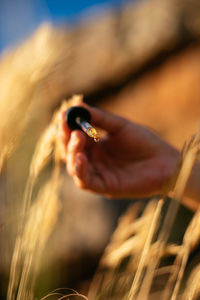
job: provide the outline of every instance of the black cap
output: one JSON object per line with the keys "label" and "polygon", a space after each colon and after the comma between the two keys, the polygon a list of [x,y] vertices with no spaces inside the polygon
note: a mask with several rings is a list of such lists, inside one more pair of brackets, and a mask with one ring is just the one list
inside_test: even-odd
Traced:
{"label": "black cap", "polygon": [[77,129],[82,130],[80,126],[77,124],[76,119],[78,117],[79,117],[84,120],[88,122],[89,124],[91,121],[91,116],[88,110],[80,106],[72,106],[71,108],[67,110],[65,115],[66,121],[68,125],[71,130],[75,130]]}

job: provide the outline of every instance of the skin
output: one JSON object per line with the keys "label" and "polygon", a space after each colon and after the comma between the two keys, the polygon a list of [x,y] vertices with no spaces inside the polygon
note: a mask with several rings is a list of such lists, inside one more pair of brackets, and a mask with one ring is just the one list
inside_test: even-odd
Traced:
{"label": "skin", "polygon": [[70,132],[63,115],[61,137],[65,152],[64,159],[66,163],[68,173],[71,175],[77,187],[97,193],[103,194],[110,197],[147,197],[163,193],[164,188],[169,181],[174,171],[178,158],[180,152],[160,138],[153,132],[147,128],[131,122],[123,118],[101,110],[96,108],[89,107],[83,104],[91,113],[93,125],[106,131],[106,135],[96,143],[84,133],[78,130]]}

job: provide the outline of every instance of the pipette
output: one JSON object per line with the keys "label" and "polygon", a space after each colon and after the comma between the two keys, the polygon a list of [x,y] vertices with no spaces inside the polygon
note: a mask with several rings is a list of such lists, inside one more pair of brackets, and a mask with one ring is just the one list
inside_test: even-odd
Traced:
{"label": "pipette", "polygon": [[85,132],[89,137],[93,138],[95,142],[98,142],[99,140],[99,136],[95,128],[90,124],[91,120],[91,116],[88,110],[83,107],[79,106],[72,106],[71,108],[67,110],[66,115],[66,119],[67,123],[71,130],[81,130]]}

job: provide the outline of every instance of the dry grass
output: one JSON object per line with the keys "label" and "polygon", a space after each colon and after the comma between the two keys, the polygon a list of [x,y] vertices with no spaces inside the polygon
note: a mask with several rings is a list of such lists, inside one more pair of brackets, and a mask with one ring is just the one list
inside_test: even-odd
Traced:
{"label": "dry grass", "polygon": [[[190,252],[199,244],[200,211],[197,211],[186,231],[181,245],[168,243],[169,234],[173,230],[173,225],[182,200],[184,189],[194,162],[199,153],[199,135],[197,135],[184,147],[174,179],[167,192],[172,191],[175,201],[171,201],[163,223],[161,224],[162,208],[165,197],[160,200],[152,200],[138,218],[139,207],[135,205],[120,219],[119,224],[100,262],[98,271],[94,278],[87,297],[91,300],[155,299],[153,287],[161,277],[166,276],[159,291],[159,299],[198,299],[200,292],[200,266],[196,265],[185,285],[184,277]],[[70,34],[55,31],[48,25],[44,25],[30,40],[4,56],[0,63],[0,174],[6,162],[16,150],[27,124],[34,109],[44,111],[69,91],[70,85],[76,90],[83,88],[90,91],[99,86],[99,82],[105,81],[111,82],[121,74],[126,74],[122,67],[126,61],[126,68],[130,69],[130,65],[123,47],[119,48],[119,61],[108,70],[107,66],[111,56],[116,58],[116,43],[111,43],[110,34],[116,30],[106,30],[106,46],[103,51],[95,51],[91,45],[97,45],[95,37],[92,41],[90,33],[96,30],[90,26],[83,30],[75,42]],[[35,300],[34,286],[40,266],[42,254],[48,251],[45,247],[58,219],[61,205],[59,198],[59,186],[62,179],[60,167],[64,151],[58,137],[59,127],[59,114],[73,104],[78,104],[83,99],[79,96],[75,96],[70,102],[64,102],[56,113],[38,141],[31,161],[23,199],[20,205],[20,221],[15,223],[18,228],[11,264],[7,296],[7,300]],[[193,129],[194,123],[193,119],[199,118],[197,107],[199,86],[197,62],[200,55],[198,48],[193,59],[193,49],[189,54],[189,60],[183,55],[174,67],[179,73],[184,69],[188,71],[180,76],[177,84],[177,71],[171,75],[171,68],[166,70],[168,81],[163,80],[162,69],[158,73],[158,80],[152,84],[152,73],[147,80],[147,88],[140,84],[135,92],[125,91],[132,106],[134,98],[139,100],[134,106],[135,117],[149,118],[149,123],[154,124],[156,119],[161,129],[166,131],[166,117],[171,128],[178,127],[185,135],[189,121]],[[56,290],[41,299],[57,299],[88,298],[74,291],[67,293],[60,290]],[[53,162],[53,167],[48,177],[35,196],[34,191],[39,177],[48,165]],[[182,93],[180,114],[181,118],[174,113],[174,82],[178,91]],[[145,92],[149,101],[154,103],[152,110],[148,110],[148,117],[145,112],[143,98]],[[171,256],[175,256],[174,265],[160,266],[161,259]],[[188,122],[179,126],[185,111],[188,115]],[[161,84],[161,78],[164,85],[164,102],[160,101],[163,91],[159,88]],[[169,99],[173,99],[173,103],[167,114],[163,107],[169,107]],[[80,43],[83,34],[89,37],[87,43]],[[126,104],[120,99],[120,113]],[[74,60],[72,60],[71,46],[75,47]],[[187,99],[191,99],[192,92],[193,105],[187,105]],[[173,133],[171,141],[177,140],[177,134]],[[104,35],[100,29],[100,36],[104,44]],[[131,56],[137,66],[138,58]],[[105,24],[113,23],[112,18],[107,20]],[[96,27],[104,28],[98,21]],[[188,113],[190,107],[195,113]],[[169,85],[171,89],[171,93],[169,98]],[[142,56],[140,50],[137,55]],[[155,89],[157,93],[155,103]],[[126,22],[131,20],[125,18]],[[131,116],[134,115],[130,109]],[[111,105],[113,110],[113,101]]]}
{"label": "dry grass", "polygon": [[53,291],[47,295],[40,299],[40,300],[51,299],[59,300],[64,299],[70,299],[69,297],[73,298],[74,299],[79,299],[79,300],[83,299],[87,300],[89,299],[85,296],[72,289],[64,288],[60,288]]}
{"label": "dry grass", "polygon": [[[122,219],[111,240],[110,244],[107,248],[99,266],[99,270],[96,275],[91,287],[89,294],[89,299],[116,299],[143,300],[160,298],[165,300],[172,299],[196,299],[199,289],[199,267],[196,268],[196,276],[194,285],[190,278],[184,293],[179,289],[184,278],[184,273],[190,253],[199,243],[200,237],[199,225],[200,219],[199,209],[194,215],[185,233],[182,245],[170,245],[168,241],[170,233],[173,229],[173,225],[177,215],[178,210],[182,200],[185,187],[195,160],[198,156],[200,144],[199,141],[199,135],[197,134],[185,145],[180,158],[175,175],[166,193],[171,191],[173,196],[162,224],[159,224],[163,202],[163,200],[159,200],[158,203],[152,202],[147,206],[147,210],[140,218],[136,218],[135,213],[138,210],[133,206]],[[173,264],[165,267],[159,267],[162,258],[171,254],[176,257]],[[161,287],[157,297],[153,290],[153,287],[162,275],[166,275]],[[126,266],[122,268],[122,263],[127,258]],[[159,228],[159,233],[156,239],[155,238]]]}
{"label": "dry grass", "polygon": [[[166,300],[171,299],[197,299],[200,291],[199,284],[200,277],[199,266],[194,269],[185,285],[184,282],[184,274],[191,251],[199,244],[200,234],[200,209],[195,214],[186,231],[181,245],[169,243],[169,236],[174,224],[182,200],[185,187],[193,165],[199,154],[199,135],[195,135],[184,147],[175,175],[163,198],[151,200],[139,218],[140,205],[131,206],[125,215],[121,217],[118,225],[101,259],[97,273],[94,277],[87,297],[73,291],[68,294],[60,290],[54,291],[41,299],[74,299],[121,300],[143,300],[156,299],[155,292],[159,292],[159,297]],[[60,108],[54,115],[50,124],[44,131],[36,146],[30,166],[29,174],[22,204],[22,217],[19,223],[18,232],[12,258],[7,296],[7,300],[35,300],[34,287],[40,265],[40,261],[48,239],[52,232],[59,216],[60,205],[59,198],[59,186],[62,179],[60,167],[64,151],[59,139],[59,121],[61,112],[65,111],[69,106],[79,104],[82,100],[82,96],[75,96],[70,102],[63,102]],[[33,191],[41,172],[53,161],[54,163],[49,178],[39,190],[35,198],[33,196]],[[163,205],[169,192],[173,195],[163,222],[161,223]],[[162,258],[176,256],[173,265],[161,265]]]}
{"label": "dry grass", "polygon": [[[34,285],[40,263],[40,258],[45,247],[45,245],[56,223],[59,213],[60,204],[58,196],[59,192],[59,186],[61,182],[60,166],[60,162],[62,158],[62,154],[60,150],[59,129],[59,122],[60,114],[73,104],[74,105],[79,103],[83,100],[81,96],[74,96],[71,101],[63,102],[60,108],[54,115],[50,124],[45,130],[38,142],[30,165],[30,170],[22,204],[22,217],[19,226],[18,234],[13,253],[10,271],[10,276],[7,295],[8,300],[16,299],[17,300],[28,300],[34,299]],[[54,167],[48,181],[40,189],[36,199],[32,200],[32,195],[34,186],[38,177],[42,171],[52,158],[54,161]]]}
{"label": "dry grass", "polygon": [[185,288],[185,290],[182,296],[183,300],[187,300],[198,299],[198,298],[200,295],[200,264],[198,264],[191,273],[191,274],[187,282],[187,284]]}

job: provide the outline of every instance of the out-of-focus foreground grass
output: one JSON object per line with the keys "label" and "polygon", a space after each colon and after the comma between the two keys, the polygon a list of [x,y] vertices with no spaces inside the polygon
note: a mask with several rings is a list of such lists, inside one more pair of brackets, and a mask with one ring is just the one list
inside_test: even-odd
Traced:
{"label": "out-of-focus foreground grass", "polygon": [[[79,28],[55,29],[48,24],[44,25],[26,42],[3,55],[0,62],[0,188],[1,198],[0,262],[2,289],[2,299],[15,300],[40,298],[53,288],[68,287],[76,281],[82,282],[77,291],[87,292],[92,273],[88,273],[82,278],[85,261],[92,262],[92,269],[98,263],[93,261],[99,255],[108,238],[112,225],[110,220],[113,213],[108,204],[97,197],[75,189],[60,160],[61,151],[58,138],[59,129],[57,113],[53,114],[60,106],[63,99],[70,94],[83,92],[89,102],[99,99],[99,106],[146,124],[154,128],[169,141],[178,146],[196,130],[200,115],[199,60],[200,53],[198,44],[190,44],[180,49],[175,47],[179,30],[174,13],[172,1],[165,1],[161,5],[156,0],[133,7],[128,5],[116,21],[116,14],[105,15],[100,22],[88,23]],[[199,264],[193,271],[189,271],[183,276],[190,252],[197,247],[199,240],[199,210],[194,216],[180,243],[168,243],[169,233],[177,230],[172,225],[179,207],[185,183],[194,160],[198,156],[199,146],[198,134],[183,150],[177,177],[173,183],[175,201],[171,201],[168,207],[163,214],[163,200],[156,199],[148,204],[144,211],[136,206],[130,209],[120,222],[110,243],[100,261],[99,268],[90,286],[88,297],[92,299],[154,299],[164,297],[168,299],[196,299],[199,291]],[[158,56],[174,48],[177,52],[151,66],[147,64]],[[186,28],[195,31],[197,21],[186,18]],[[58,290],[54,298],[60,298],[68,291]],[[60,109],[65,110],[71,104],[64,102]],[[74,103],[81,100],[75,96]],[[149,24],[147,15],[151,15]]]}

